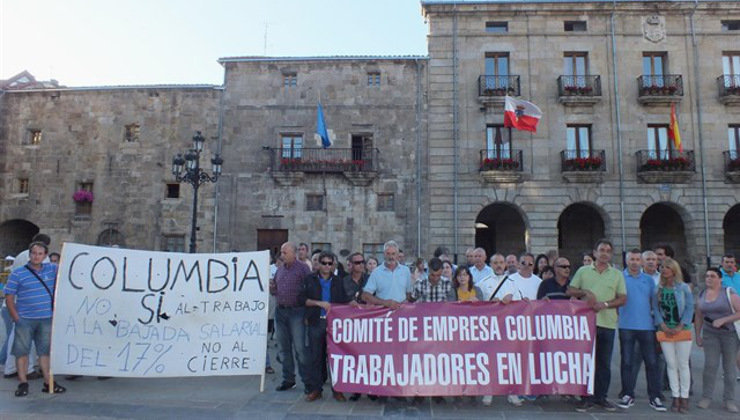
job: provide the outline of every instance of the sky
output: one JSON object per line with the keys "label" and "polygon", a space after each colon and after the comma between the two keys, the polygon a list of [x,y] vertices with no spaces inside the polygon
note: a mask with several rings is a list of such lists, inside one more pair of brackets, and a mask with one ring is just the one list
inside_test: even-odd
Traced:
{"label": "sky", "polygon": [[220,57],[248,56],[406,55],[426,55],[426,37],[428,28],[424,21],[419,0],[94,0],[0,0],[0,79],[6,79],[26,69],[39,80],[55,79],[63,86],[137,85],[144,84],[222,84],[224,71],[217,61]]}

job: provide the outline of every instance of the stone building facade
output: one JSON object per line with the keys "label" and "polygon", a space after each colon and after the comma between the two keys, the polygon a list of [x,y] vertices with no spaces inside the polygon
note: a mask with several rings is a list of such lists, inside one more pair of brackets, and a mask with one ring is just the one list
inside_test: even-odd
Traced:
{"label": "stone building facade", "polygon": [[[478,244],[499,252],[559,250],[572,258],[602,236],[614,239],[616,249],[645,248],[664,241],[673,244],[680,262],[693,270],[711,256],[716,263],[726,248],[737,252],[740,247],[737,170],[727,158],[737,159],[737,126],[740,122],[737,87],[739,73],[740,3],[727,1],[688,2],[590,1],[499,1],[481,2],[423,1],[423,13],[430,23],[428,88],[431,209],[424,223],[433,241],[457,245],[457,250]],[[543,117],[535,134],[503,128],[503,95],[508,94],[534,102],[542,109]],[[676,106],[684,152],[679,154],[666,139],[672,104]],[[504,159],[512,159],[507,168],[503,166]]]}
{"label": "stone building facade", "polygon": [[[37,229],[51,233],[55,245],[67,241],[121,245],[134,248],[186,250],[193,190],[183,183],[178,189],[170,170],[172,155],[187,148],[196,129],[207,137],[205,157],[219,151],[225,160],[221,180],[200,188],[198,251],[274,249],[286,238],[344,254],[354,250],[377,255],[384,240],[397,239],[409,255],[428,256],[440,244],[461,256],[467,247],[482,246],[490,252],[543,252],[553,248],[572,258],[602,236],[613,238],[617,250],[669,242],[676,248],[679,260],[693,272],[709,258],[716,262],[725,250],[740,252],[740,159],[740,46],[740,1],[497,1],[463,2],[428,0],[420,2],[429,25],[428,57],[222,57],[224,86],[172,86],[69,88],[57,87],[3,88],[0,99],[0,252],[15,253]],[[505,94],[531,101],[544,111],[536,134],[502,127]],[[334,144],[326,150],[315,137],[319,101]],[[676,108],[683,148],[679,154],[667,139],[672,104]],[[74,192],[90,188],[95,196],[92,204],[72,201]]]}

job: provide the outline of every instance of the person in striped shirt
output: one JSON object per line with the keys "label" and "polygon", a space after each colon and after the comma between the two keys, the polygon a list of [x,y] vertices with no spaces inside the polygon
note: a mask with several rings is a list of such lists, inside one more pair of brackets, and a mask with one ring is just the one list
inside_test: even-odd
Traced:
{"label": "person in striped shirt", "polygon": [[[15,324],[15,333],[12,352],[16,359],[19,383],[15,396],[20,397],[28,395],[27,369],[28,365],[28,356],[32,341],[34,342],[39,356],[39,361],[44,378],[44,385],[41,392],[49,392],[50,374],[50,361],[49,356],[51,336],[51,324],[53,309],[53,296],[57,271],[57,264],[43,262],[48,253],[48,246],[42,242],[32,242],[29,248],[29,262],[25,265],[12,270],[5,288],[6,302],[11,318]],[[56,393],[62,393],[67,389],[56,383],[53,390]]]}

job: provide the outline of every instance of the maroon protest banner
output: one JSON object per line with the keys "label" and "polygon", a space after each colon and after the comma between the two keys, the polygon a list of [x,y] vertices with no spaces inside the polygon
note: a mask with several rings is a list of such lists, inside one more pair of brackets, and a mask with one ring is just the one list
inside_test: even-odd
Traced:
{"label": "maroon protest banner", "polygon": [[587,395],[593,392],[595,313],[582,302],[558,301],[517,301],[507,305],[487,302],[465,302],[405,304],[395,311],[380,307],[333,306],[328,316],[327,331],[329,362],[334,389],[340,392],[353,392],[392,396],[542,395],[549,394]]}

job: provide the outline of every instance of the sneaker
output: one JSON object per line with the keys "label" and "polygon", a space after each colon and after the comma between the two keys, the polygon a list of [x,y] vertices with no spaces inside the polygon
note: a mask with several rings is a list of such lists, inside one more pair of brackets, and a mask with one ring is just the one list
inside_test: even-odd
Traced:
{"label": "sneaker", "polygon": [[727,401],[726,404],[726,408],[729,412],[734,413],[738,413],[739,411],[737,405],[732,401]]}
{"label": "sneaker", "polygon": [[613,403],[609,401],[605,398],[604,400],[596,402],[595,405],[597,405],[607,411],[612,412],[617,410],[617,406]]}
{"label": "sneaker", "polygon": [[294,382],[282,382],[281,385],[276,388],[276,391],[284,391],[292,389],[296,387],[296,383]]}
{"label": "sneaker", "polygon": [[482,398],[482,404],[486,406],[491,406],[492,404],[493,398],[491,395],[487,395]]}
{"label": "sneaker", "polygon": [[507,397],[507,401],[511,404],[517,407],[522,406],[523,403],[522,402],[520,398],[516,395],[510,395]]}
{"label": "sneaker", "polygon": [[[624,395],[618,400],[616,404],[619,408],[623,409],[627,409],[633,406],[635,401],[634,398],[628,395]],[[651,403],[652,406],[652,400],[650,403]]]}
{"label": "sneaker", "polygon": [[594,406],[593,402],[589,399],[583,398],[576,406],[575,411],[579,412],[584,413],[590,410]]}
{"label": "sneaker", "polygon": [[649,401],[649,405],[655,410],[661,412],[665,412],[668,410],[667,409],[662,402],[660,398],[656,397]]}

